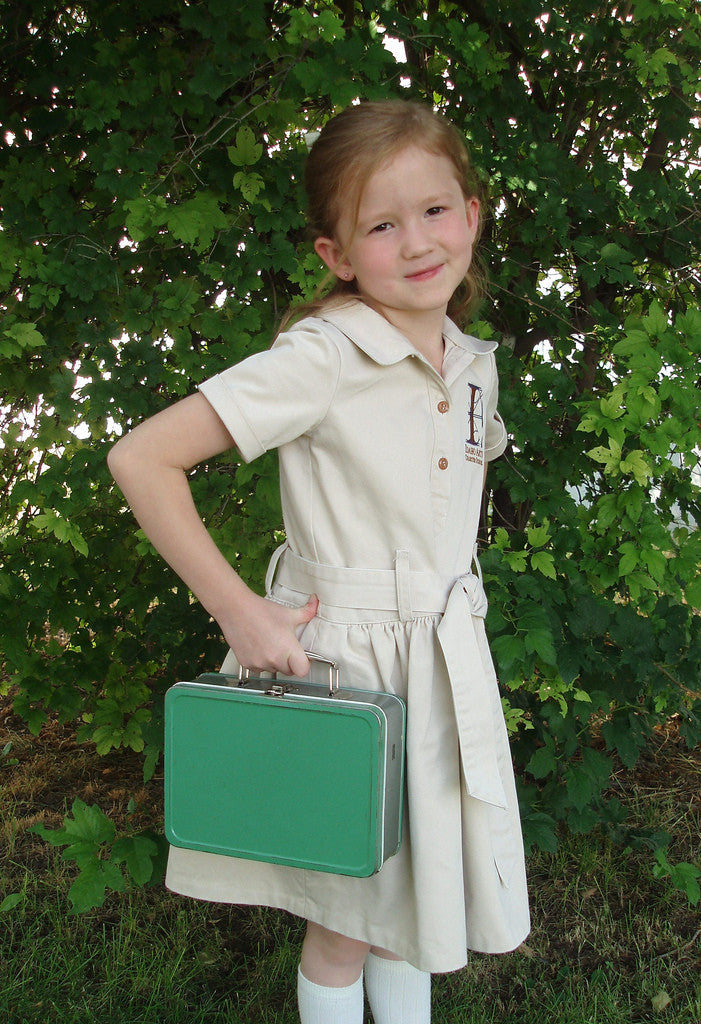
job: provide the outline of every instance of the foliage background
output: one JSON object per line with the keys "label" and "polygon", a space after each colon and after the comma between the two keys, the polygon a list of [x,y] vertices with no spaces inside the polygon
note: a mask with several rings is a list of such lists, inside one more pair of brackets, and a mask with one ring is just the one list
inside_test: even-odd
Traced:
{"label": "foliage background", "polygon": [[[0,101],[0,329],[2,445],[0,639],[6,690],[34,732],[55,712],[104,752],[121,745],[144,751],[147,776],[160,754],[162,695],[169,684],[218,663],[223,645],[215,627],[138,532],[106,470],[105,454],[116,434],[187,393],[201,380],[267,344],[285,308],[314,291],[321,272],[305,233],[300,183],[306,149],[303,135],[356,98],[413,97],[437,104],[463,129],[488,183],[492,205],[482,246],[492,292],[471,330],[500,339],[501,407],[512,437],[507,454],[491,471],[483,523],[483,565],[491,605],[488,622],[513,737],[527,841],[553,850],[560,822],[575,832],[603,828],[631,843],[663,847],[666,837],[627,830],[624,807],[606,791],[616,763],[632,766],[654,728],[674,715],[690,745],[699,740],[699,475],[698,140],[696,115],[701,17],[692,2],[567,3],[400,2],[255,0],[245,5],[225,0],[55,3],[0,4],[0,59],[5,86]],[[197,472],[192,482],[205,521],[244,577],[257,587],[281,525],[274,455],[243,467],[229,454]],[[384,45],[389,36],[404,43],[403,54]]]}

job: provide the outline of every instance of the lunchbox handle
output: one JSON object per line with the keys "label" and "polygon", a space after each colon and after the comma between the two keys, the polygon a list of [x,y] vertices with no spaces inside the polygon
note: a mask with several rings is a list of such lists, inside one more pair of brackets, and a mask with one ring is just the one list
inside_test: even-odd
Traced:
{"label": "lunchbox handle", "polygon": [[[329,697],[334,697],[337,693],[340,687],[340,674],[338,664],[327,658],[308,650],[303,651],[310,660],[323,663],[329,665]],[[250,670],[240,665],[238,676],[239,682],[239,686],[244,686],[250,676]],[[270,691],[276,691],[282,688],[274,687]],[[277,678],[277,671],[272,675]]]}

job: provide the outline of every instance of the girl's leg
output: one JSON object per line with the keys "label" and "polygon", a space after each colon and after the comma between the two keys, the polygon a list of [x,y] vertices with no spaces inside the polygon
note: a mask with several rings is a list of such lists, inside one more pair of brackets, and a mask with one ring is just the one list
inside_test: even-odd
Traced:
{"label": "girl's leg", "polygon": [[430,974],[418,970],[406,962],[400,960],[388,951],[373,947],[365,962],[365,985],[375,1024],[430,1024]]}
{"label": "girl's leg", "polygon": [[362,981],[363,965],[369,950],[369,945],[340,935],[312,922],[308,922],[298,974],[298,1001],[301,1024],[363,1024],[363,986]]}

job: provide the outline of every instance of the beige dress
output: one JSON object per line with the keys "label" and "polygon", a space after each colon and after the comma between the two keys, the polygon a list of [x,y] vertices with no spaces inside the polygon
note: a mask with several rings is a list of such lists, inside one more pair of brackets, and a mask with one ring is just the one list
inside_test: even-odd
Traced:
{"label": "beige dress", "polygon": [[529,932],[529,916],[521,834],[508,741],[484,626],[486,599],[473,558],[479,517],[484,461],[502,454],[507,439],[498,412],[494,344],[467,337],[446,319],[443,373],[439,375],[402,334],[358,300],[301,322],[280,336],[272,347],[204,383],[200,388],[226,425],[246,462],[277,446],[287,544],[269,573],[269,597],[293,605],[303,604],[312,591],[320,598],[319,613],[300,634],[303,647],[337,662],[352,686],[397,693],[407,701],[407,790],[401,850],[370,878],[353,878],[171,848],[166,880],[169,889],[203,900],[280,907],[343,934],[388,949],[425,971],[444,972],[465,966],[468,949],[496,953],[514,949]]}

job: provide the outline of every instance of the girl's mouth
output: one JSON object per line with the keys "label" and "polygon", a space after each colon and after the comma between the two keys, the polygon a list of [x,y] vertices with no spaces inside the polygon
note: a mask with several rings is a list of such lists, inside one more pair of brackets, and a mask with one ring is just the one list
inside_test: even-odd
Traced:
{"label": "girl's mouth", "polygon": [[410,274],[406,275],[407,279],[414,282],[419,282],[431,280],[441,271],[443,265],[438,265]]}

